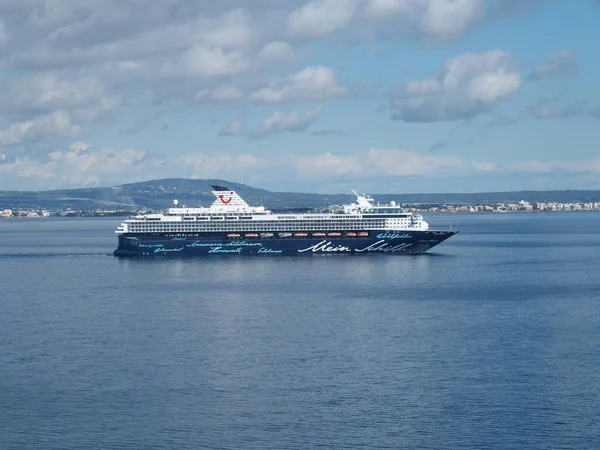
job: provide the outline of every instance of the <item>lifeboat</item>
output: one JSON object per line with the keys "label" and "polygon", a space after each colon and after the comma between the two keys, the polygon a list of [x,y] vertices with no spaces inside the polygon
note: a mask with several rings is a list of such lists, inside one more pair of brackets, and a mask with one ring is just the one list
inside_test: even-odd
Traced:
{"label": "lifeboat", "polygon": [[283,233],[279,233],[279,236],[282,237],[288,237],[292,236],[292,233],[289,233],[285,232]]}
{"label": "lifeboat", "polygon": [[339,232],[330,232],[326,234],[329,236],[341,236],[341,233]]}
{"label": "lifeboat", "polygon": [[359,231],[358,236],[369,236],[369,233],[367,232],[360,232]]}
{"label": "lifeboat", "polygon": [[264,237],[272,237],[275,235],[272,233],[261,233],[261,236]]}
{"label": "lifeboat", "polygon": [[325,233],[323,232],[313,232],[312,235],[316,237],[321,237],[325,236]]}
{"label": "lifeboat", "polygon": [[229,233],[228,232],[227,237],[233,238],[236,237],[240,237],[240,234],[238,233]]}
{"label": "lifeboat", "polygon": [[294,233],[294,236],[299,237],[304,237],[308,236],[308,233],[302,232],[301,232]]}
{"label": "lifeboat", "polygon": [[355,232],[346,232],[346,236],[353,237],[354,237],[358,234]]}
{"label": "lifeboat", "polygon": [[258,233],[247,233],[246,232],[245,237],[250,237],[254,238],[259,236]]}

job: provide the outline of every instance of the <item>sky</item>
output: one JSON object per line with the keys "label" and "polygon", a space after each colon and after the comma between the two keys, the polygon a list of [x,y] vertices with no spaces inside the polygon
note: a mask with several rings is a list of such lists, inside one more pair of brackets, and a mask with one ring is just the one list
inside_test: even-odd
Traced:
{"label": "sky", "polygon": [[160,178],[218,178],[276,191],[343,193],[354,190],[377,193],[466,192],[600,188],[600,0],[13,0],[0,0],[0,190],[38,190],[116,185]]}

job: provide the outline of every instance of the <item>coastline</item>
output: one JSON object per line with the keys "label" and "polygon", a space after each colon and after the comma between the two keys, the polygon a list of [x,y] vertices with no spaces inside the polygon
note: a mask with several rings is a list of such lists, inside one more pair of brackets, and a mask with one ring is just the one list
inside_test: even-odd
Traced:
{"label": "coastline", "polygon": [[[600,211],[600,208],[561,209],[543,209],[545,210],[533,209],[528,210],[522,209],[508,210],[504,211],[488,210],[466,210],[461,208],[453,210],[441,210],[419,209],[408,208],[407,211],[410,212],[421,213],[430,215],[469,214],[495,214],[500,215],[508,213],[558,213],[589,212]],[[140,214],[140,211],[134,211],[111,214],[98,213],[87,211],[75,212],[67,214],[52,214],[44,215],[40,214],[32,215],[32,213],[4,215],[0,212],[0,219],[33,219],[92,218],[108,218],[129,217],[135,215]]]}

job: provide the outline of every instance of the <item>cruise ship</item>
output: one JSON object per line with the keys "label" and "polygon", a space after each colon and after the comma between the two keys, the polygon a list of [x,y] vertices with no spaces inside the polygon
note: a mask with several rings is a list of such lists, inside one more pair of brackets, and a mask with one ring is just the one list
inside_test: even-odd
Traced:
{"label": "cruise ship", "polygon": [[179,207],[177,201],[164,213],[137,215],[126,220],[117,227],[118,247],[114,252],[114,256],[180,256],[203,255],[251,255],[364,254],[422,254],[458,232],[453,230],[430,230],[428,224],[421,215],[407,211],[392,201],[388,204],[376,204],[372,196],[355,193],[355,202],[331,209],[329,213],[279,213],[271,211],[262,206],[250,206],[234,191],[224,186],[212,185],[215,201],[208,207]]}

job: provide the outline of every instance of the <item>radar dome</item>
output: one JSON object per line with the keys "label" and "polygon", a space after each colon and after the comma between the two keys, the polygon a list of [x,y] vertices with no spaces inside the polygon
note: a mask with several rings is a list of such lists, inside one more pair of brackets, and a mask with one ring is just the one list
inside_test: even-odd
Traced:
{"label": "radar dome", "polygon": [[396,206],[396,202],[392,200],[390,203],[391,206],[394,207]]}
{"label": "radar dome", "polygon": [[178,200],[174,199],[176,200],[173,200],[173,203],[176,207],[178,204]]}

